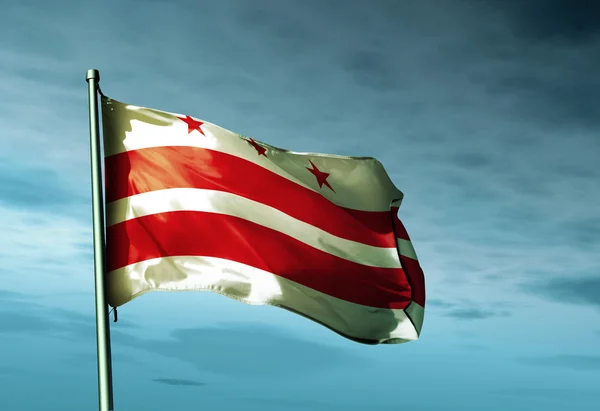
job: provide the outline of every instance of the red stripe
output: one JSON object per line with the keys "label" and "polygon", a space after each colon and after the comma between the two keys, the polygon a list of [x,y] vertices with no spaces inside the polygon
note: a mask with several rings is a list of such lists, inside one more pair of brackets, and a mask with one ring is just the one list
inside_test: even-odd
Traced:
{"label": "red stripe", "polygon": [[423,272],[418,261],[408,257],[401,256],[400,259],[402,267],[410,285],[412,292],[412,300],[416,303],[425,308],[426,295],[425,292],[425,281]]}
{"label": "red stripe", "polygon": [[[401,264],[411,288],[412,292],[412,300],[416,303],[425,308],[426,293],[425,292],[425,281],[424,274],[418,260],[400,255]],[[396,213],[394,213],[394,221],[396,236],[401,239],[410,241],[407,231],[401,221],[397,217]]]}
{"label": "red stripe", "polygon": [[109,271],[134,263],[154,258],[173,256],[204,256],[221,258],[238,262],[261,269],[338,298],[366,306],[403,309],[410,302],[411,291],[403,270],[399,269],[369,267],[345,260],[309,246],[289,236],[236,217],[202,212],[179,211],[152,215],[129,220],[107,228],[107,263]]}
{"label": "red stripe", "polygon": [[403,224],[397,216],[399,208],[397,207],[393,207],[392,209],[393,215],[392,219],[393,218],[395,233],[395,237],[408,241],[410,241],[410,239],[408,233],[405,228]]}
{"label": "red stripe", "polygon": [[170,188],[196,188],[230,192],[275,208],[295,218],[322,229],[339,237],[378,247],[395,247],[392,218],[389,211],[377,212],[359,211],[337,206],[322,196],[243,158],[207,149],[194,147],[155,147],[126,152],[107,157],[105,161],[106,177],[106,201],[110,202],[141,193]]}

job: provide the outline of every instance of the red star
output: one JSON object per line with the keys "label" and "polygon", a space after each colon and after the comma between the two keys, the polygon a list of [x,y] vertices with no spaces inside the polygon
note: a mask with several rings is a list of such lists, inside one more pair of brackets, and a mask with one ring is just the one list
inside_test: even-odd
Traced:
{"label": "red star", "polygon": [[330,173],[326,173],[321,171],[315,166],[313,162],[309,160],[310,163],[313,169],[306,167],[307,171],[308,169],[316,178],[320,188],[324,185],[325,185],[335,193],[335,191],[327,181],[328,176],[329,177]]}
{"label": "red star", "polygon": [[195,120],[189,116],[184,116],[186,117],[177,117],[181,120],[185,122],[188,126],[188,134],[195,130],[199,131],[202,135],[205,135],[200,127],[200,126],[204,124],[203,122]]}
{"label": "red star", "polygon": [[249,144],[255,148],[259,156],[263,154],[266,158],[267,157],[265,153],[266,153],[267,149],[261,146],[255,141],[251,138],[248,138],[247,141]]}

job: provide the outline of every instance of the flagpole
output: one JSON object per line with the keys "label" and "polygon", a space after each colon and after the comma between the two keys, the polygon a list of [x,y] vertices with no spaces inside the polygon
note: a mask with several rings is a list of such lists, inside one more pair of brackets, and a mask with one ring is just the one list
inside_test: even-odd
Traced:
{"label": "flagpole", "polygon": [[90,149],[92,193],[93,236],[94,258],[95,292],[97,356],[98,388],[99,411],[113,411],[112,379],[109,318],[108,317],[108,305],[106,299],[104,278],[105,272],[105,266],[104,206],[103,208],[101,157],[99,134],[98,101],[97,94],[100,77],[98,70],[91,69],[86,72],[86,80],[88,84],[90,132]]}

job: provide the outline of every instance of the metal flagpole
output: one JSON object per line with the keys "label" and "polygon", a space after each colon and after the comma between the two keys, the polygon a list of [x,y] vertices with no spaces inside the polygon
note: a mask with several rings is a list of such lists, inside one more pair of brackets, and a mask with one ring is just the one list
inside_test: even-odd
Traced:
{"label": "metal flagpole", "polygon": [[94,257],[96,319],[97,356],[99,411],[113,411],[112,378],[110,340],[110,331],[108,313],[109,308],[106,299],[104,278],[105,274],[105,258],[104,211],[102,191],[102,180],[98,109],[98,84],[100,80],[99,70],[89,69],[86,75],[88,86],[90,130],[90,147],[92,194],[93,235]]}

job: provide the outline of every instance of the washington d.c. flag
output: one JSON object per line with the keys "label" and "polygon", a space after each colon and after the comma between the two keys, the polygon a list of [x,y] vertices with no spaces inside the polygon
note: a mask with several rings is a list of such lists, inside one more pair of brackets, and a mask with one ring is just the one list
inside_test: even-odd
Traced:
{"label": "washington d.c. flag", "polygon": [[424,277],[406,230],[396,215],[404,194],[394,186],[383,167],[376,159],[292,152],[276,148],[193,117],[128,105],[103,96],[102,107],[105,165],[106,237],[106,289],[109,305],[118,307],[148,291],[212,291],[249,304],[279,306],[311,319],[350,339],[364,343],[399,343],[417,339],[423,322],[425,299]]}

